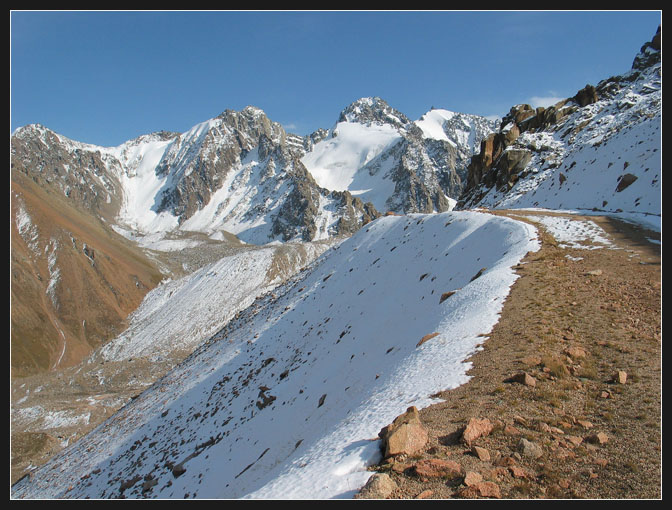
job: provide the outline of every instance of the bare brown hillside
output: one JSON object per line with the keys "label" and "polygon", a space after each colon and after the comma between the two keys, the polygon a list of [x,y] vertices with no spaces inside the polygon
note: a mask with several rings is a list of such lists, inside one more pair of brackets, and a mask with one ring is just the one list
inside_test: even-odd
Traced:
{"label": "bare brown hillside", "polygon": [[[516,269],[520,277],[512,288],[497,325],[484,341],[482,350],[470,359],[469,383],[437,395],[445,401],[420,411],[420,418],[430,438],[420,455],[394,457],[371,469],[389,475],[395,489],[385,497],[396,499],[423,498],[592,498],[607,499],[636,498],[653,499],[662,498],[661,433],[661,260],[660,245],[650,241],[661,236],[613,219],[591,216],[610,236],[617,249],[576,249],[563,247],[538,224],[542,240],[542,250],[530,254]],[[471,418],[481,419],[482,434],[467,445],[463,434]],[[529,221],[520,212],[493,212]],[[460,475],[441,468],[458,464]]]}
{"label": "bare brown hillside", "polygon": [[[11,194],[12,211],[10,260],[11,377],[19,377],[74,365],[95,348],[124,329],[127,315],[139,305],[145,294],[162,279],[161,273],[143,253],[92,216],[82,213],[53,191],[43,188],[20,172],[12,171]],[[31,218],[28,224],[22,223],[22,233],[17,227],[20,215]]]}

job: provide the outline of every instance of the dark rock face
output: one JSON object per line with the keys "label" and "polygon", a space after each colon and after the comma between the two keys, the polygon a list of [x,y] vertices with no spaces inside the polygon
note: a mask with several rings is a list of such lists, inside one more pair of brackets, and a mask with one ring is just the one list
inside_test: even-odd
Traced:
{"label": "dark rock face", "polygon": [[652,66],[660,62],[662,58],[661,33],[661,26],[659,25],[656,33],[651,41],[646,43],[641,47],[640,52],[635,58],[632,65],[632,69],[637,70],[642,70]]}

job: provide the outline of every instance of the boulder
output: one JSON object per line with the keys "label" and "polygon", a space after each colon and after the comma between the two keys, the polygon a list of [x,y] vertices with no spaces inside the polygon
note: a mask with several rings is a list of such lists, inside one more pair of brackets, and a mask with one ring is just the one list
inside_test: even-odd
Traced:
{"label": "boulder", "polygon": [[417,408],[411,405],[406,412],[399,416],[389,425],[380,430],[379,436],[381,439],[385,458],[401,454],[412,455],[423,449],[428,440],[428,435],[427,431],[421,422]]}

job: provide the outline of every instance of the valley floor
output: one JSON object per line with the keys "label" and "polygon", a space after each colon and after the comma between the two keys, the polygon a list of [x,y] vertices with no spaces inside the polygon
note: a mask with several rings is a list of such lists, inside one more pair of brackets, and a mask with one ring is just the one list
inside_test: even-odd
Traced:
{"label": "valley floor", "polygon": [[[471,359],[470,382],[437,395],[445,401],[419,411],[430,438],[422,454],[388,460],[370,470],[388,474],[397,486],[388,497],[397,499],[470,497],[529,498],[657,499],[662,497],[661,381],[661,256],[660,235],[610,218],[568,216],[598,224],[610,236],[611,246],[568,246],[557,240],[537,221],[559,216],[551,212],[523,211],[493,211],[525,221],[536,221],[542,241],[542,250],[528,255],[516,269],[520,277],[512,288],[499,320],[479,351]],[[452,481],[415,468],[420,461],[450,460],[460,464],[464,473],[477,473]],[[470,418],[489,419],[493,429],[467,446],[461,436]],[[512,381],[512,377],[525,372],[535,379],[526,384]],[[624,385],[613,379],[618,370],[626,373]],[[522,438],[536,446],[521,448]],[[480,459],[473,445],[485,449]]]}

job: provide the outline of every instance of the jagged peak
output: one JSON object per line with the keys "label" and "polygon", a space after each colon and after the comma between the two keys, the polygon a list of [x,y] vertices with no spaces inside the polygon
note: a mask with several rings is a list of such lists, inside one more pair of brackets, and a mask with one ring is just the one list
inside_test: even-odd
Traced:
{"label": "jagged peak", "polygon": [[348,122],[366,124],[389,124],[399,128],[411,122],[405,115],[392,107],[383,98],[375,97],[365,97],[358,99],[341,111],[338,122]]}
{"label": "jagged peak", "polygon": [[651,41],[645,43],[641,48],[639,52],[634,59],[632,66],[632,70],[642,70],[655,64],[661,61],[662,56],[661,35],[661,25],[659,25],[655,34]]}

